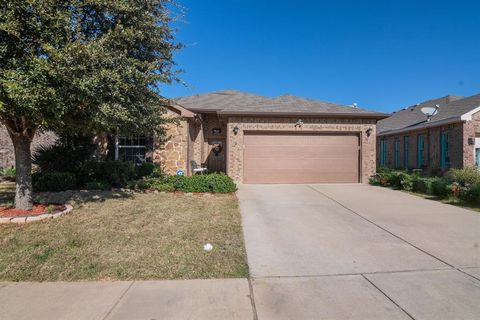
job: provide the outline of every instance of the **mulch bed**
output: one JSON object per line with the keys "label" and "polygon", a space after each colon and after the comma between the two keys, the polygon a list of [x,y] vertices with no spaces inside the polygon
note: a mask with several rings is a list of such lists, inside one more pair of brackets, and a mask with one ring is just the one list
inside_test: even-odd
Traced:
{"label": "mulch bed", "polygon": [[53,213],[65,210],[67,208],[63,205],[54,205],[34,204],[32,210],[27,210],[17,209],[13,207],[9,206],[0,206],[0,217],[23,217],[36,216],[41,215],[47,213]]}

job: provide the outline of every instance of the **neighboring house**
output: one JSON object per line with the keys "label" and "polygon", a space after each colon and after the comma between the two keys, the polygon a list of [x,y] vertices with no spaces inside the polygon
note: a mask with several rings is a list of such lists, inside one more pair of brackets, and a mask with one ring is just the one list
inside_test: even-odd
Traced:
{"label": "neighboring house", "polygon": [[172,101],[167,116],[179,119],[178,123],[166,126],[166,137],[148,137],[144,136],[118,137],[110,145],[110,155],[119,160],[136,160],[145,158],[160,164],[167,173],[174,174],[181,171],[185,174],[192,174],[192,163],[207,167],[210,172],[224,172],[240,183],[296,183],[367,182],[369,177],[376,172],[376,122],[388,115],[351,106],[341,105],[286,95],[274,98],[264,97],[232,90],[227,90],[180,98]]}
{"label": "neighboring house", "polygon": [[[453,168],[462,168],[480,165],[480,94],[469,97],[449,96],[431,100],[400,110],[388,118],[378,122],[377,129],[377,166],[404,169],[420,169],[433,174]],[[426,115],[420,110],[424,107],[433,107],[438,105],[438,113],[428,120]]]}

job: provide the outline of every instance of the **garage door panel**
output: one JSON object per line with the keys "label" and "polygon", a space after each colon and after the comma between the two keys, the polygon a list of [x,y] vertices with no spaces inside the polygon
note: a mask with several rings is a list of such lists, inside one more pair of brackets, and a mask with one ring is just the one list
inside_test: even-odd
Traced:
{"label": "garage door panel", "polygon": [[348,134],[304,134],[272,133],[264,134],[260,133],[252,134],[247,133],[244,137],[244,183],[301,183],[358,182],[359,172],[358,166],[359,160],[358,135]]}
{"label": "garage door panel", "polygon": [[[358,149],[350,146],[334,145],[314,145],[292,146],[288,145],[284,146],[277,146],[273,147],[268,145],[264,146],[255,145],[257,146],[249,146],[248,152],[254,158],[269,158],[273,157],[292,158],[298,159],[299,158],[318,158],[319,148],[321,148],[323,154],[322,157],[329,158],[337,158],[344,155],[352,156],[353,155],[358,154]],[[264,153],[264,149],[268,149],[268,153]]]}

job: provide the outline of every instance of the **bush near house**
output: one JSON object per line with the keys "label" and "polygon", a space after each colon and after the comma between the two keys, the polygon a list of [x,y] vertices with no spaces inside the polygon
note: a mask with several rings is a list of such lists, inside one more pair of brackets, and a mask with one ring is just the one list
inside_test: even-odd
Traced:
{"label": "bush near house", "polygon": [[217,193],[228,193],[237,191],[236,185],[230,177],[224,174],[206,174],[204,175],[182,176],[167,176],[152,178],[148,178],[129,182],[128,187],[135,189],[152,189],[165,192],[169,192],[178,191],[190,193],[202,193],[206,192]]}
{"label": "bush near house", "polygon": [[477,168],[455,169],[451,169],[442,177],[427,177],[421,176],[419,172],[409,173],[406,171],[401,171],[384,168],[380,168],[375,176],[371,177],[370,184],[386,187],[391,187],[400,190],[411,191],[423,194],[431,195],[443,199],[454,198],[469,203],[480,205],[480,172]]}

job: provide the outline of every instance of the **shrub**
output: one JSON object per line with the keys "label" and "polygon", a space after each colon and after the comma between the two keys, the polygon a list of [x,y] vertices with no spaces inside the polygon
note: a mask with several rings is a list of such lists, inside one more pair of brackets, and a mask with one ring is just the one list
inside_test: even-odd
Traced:
{"label": "shrub", "polygon": [[456,182],[462,186],[467,186],[480,184],[480,173],[478,169],[476,168],[466,168],[464,169],[452,169],[446,174],[446,178],[447,178],[453,182]]}
{"label": "shrub", "polygon": [[202,192],[225,193],[232,192],[236,191],[236,186],[231,178],[224,174],[208,174],[206,175],[195,175],[187,177],[183,176],[176,177],[173,184],[176,190],[187,192]]}
{"label": "shrub", "polygon": [[75,136],[73,137],[61,137],[57,143],[51,146],[41,147],[36,151],[32,158],[32,162],[40,168],[40,171],[59,172],[74,172],[78,165],[85,161],[89,160],[93,155],[97,147],[96,145],[92,143],[93,139],[91,136]]}
{"label": "shrub", "polygon": [[428,193],[431,188],[431,179],[418,176],[419,175],[413,175],[412,178],[412,191],[420,193]]}
{"label": "shrub", "polygon": [[176,190],[172,184],[164,183],[158,181],[151,184],[150,187],[151,188],[161,192],[172,192]]}
{"label": "shrub", "polygon": [[431,182],[431,194],[438,197],[443,197],[441,198],[448,196],[448,195],[450,191],[449,185],[450,185],[448,180],[444,178],[433,178]]}
{"label": "shrub", "polygon": [[50,192],[58,191],[62,191],[74,189],[76,185],[76,178],[74,174],[66,172],[37,172],[32,175],[32,182],[34,191],[41,192],[52,191]]}
{"label": "shrub", "polygon": [[127,188],[132,189],[139,190],[137,189],[143,190],[148,189],[152,187],[153,181],[149,180],[139,179],[141,180],[133,180],[128,182],[126,186]]}
{"label": "shrub", "polygon": [[137,176],[136,168],[134,162],[108,161],[103,162],[93,161],[86,161],[79,166],[76,171],[76,175],[80,186],[86,186],[87,183],[100,181],[105,182],[114,187],[122,187],[126,186],[128,181],[134,180]]}
{"label": "shrub", "polygon": [[149,176],[152,176],[154,172],[157,168],[160,168],[158,166],[152,163],[150,163],[146,162],[148,163],[143,163],[139,165],[136,166],[136,171],[137,179],[141,179],[141,178]]}
{"label": "shrub", "polygon": [[111,187],[109,183],[105,181],[90,181],[92,182],[87,182],[85,185],[85,189],[90,190],[109,190]]}
{"label": "shrub", "polygon": [[459,198],[464,201],[466,202],[473,203],[480,203],[480,184],[476,184],[466,188],[461,188]]}

